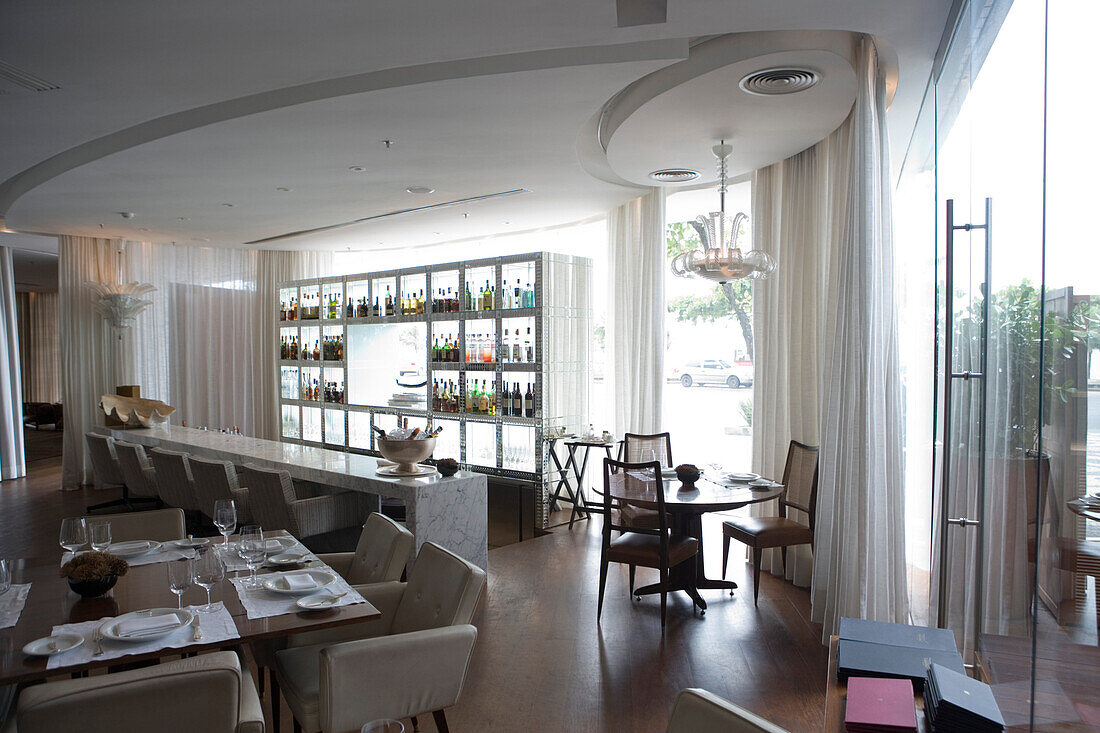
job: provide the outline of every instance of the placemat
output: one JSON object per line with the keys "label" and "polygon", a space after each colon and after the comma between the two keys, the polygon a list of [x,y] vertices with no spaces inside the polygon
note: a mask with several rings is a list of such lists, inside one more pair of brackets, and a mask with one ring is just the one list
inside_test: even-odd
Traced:
{"label": "placemat", "polygon": [[18,621],[25,604],[31,585],[32,584],[12,584],[8,590],[0,596],[0,629],[14,627]]}
{"label": "placemat", "polygon": [[[236,590],[249,620],[300,612],[296,605],[297,599],[307,594],[295,595],[274,593],[263,588],[251,589],[245,587],[247,576],[230,578]],[[337,579],[335,583],[317,592],[334,594],[347,593],[335,603],[333,607],[362,603],[366,600],[356,591],[337,573],[326,566],[321,566],[335,575]],[[265,579],[302,571],[298,570],[285,573],[273,573],[260,576]]]}

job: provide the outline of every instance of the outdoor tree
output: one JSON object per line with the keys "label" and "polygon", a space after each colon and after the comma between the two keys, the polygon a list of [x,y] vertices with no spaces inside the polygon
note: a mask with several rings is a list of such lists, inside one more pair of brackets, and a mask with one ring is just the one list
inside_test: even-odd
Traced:
{"label": "outdoor tree", "polygon": [[[704,295],[683,296],[672,299],[668,305],[668,311],[676,315],[678,321],[711,322],[733,316],[740,326],[750,361],[754,359],[754,346],[752,326],[752,285],[750,280],[740,279],[729,283],[717,284]],[[701,248],[701,238],[689,222],[678,222],[667,225],[666,246],[668,258],[687,251]]]}

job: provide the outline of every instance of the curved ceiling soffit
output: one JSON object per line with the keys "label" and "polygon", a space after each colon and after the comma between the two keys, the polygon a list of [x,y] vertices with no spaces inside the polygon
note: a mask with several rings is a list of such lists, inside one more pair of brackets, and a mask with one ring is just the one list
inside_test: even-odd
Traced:
{"label": "curved ceiling soffit", "polygon": [[[692,45],[687,59],[653,72],[625,87],[605,103],[602,109],[588,121],[578,136],[577,151],[582,165],[590,175],[610,183],[637,188],[638,184],[624,179],[613,170],[607,158],[607,146],[616,130],[633,114],[649,101],[684,83],[720,68],[757,57],[788,51],[811,50],[826,50],[847,60],[855,68],[860,33],[845,31],[761,31],[720,35]],[[898,80],[898,60],[896,52],[888,42],[879,37],[872,37],[876,45],[880,62],[886,74],[887,106],[893,100]],[[691,186],[676,186],[677,191],[714,185],[709,181]]]}
{"label": "curved ceiling soffit", "polygon": [[642,61],[666,60],[671,63],[688,57],[688,43],[683,39],[666,40],[524,52],[392,68],[271,90],[194,108],[156,118],[94,139],[56,154],[0,183],[0,220],[22,195],[62,173],[118,152],[173,135],[220,122],[287,107],[343,96],[433,82],[538,70]]}

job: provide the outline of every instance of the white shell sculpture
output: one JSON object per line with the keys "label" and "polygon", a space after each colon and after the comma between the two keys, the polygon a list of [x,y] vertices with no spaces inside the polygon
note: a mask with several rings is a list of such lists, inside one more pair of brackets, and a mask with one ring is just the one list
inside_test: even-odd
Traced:
{"label": "white shell sculpture", "polygon": [[152,285],[140,283],[117,283],[107,284],[88,281],[87,286],[97,294],[98,300],[95,305],[95,310],[103,316],[112,327],[125,328],[130,326],[134,320],[152,302],[139,297],[157,289]]}
{"label": "white shell sculpture", "polygon": [[134,427],[138,425],[145,427],[152,427],[165,423],[176,408],[161,401],[139,398],[134,398],[111,394],[105,394],[101,396],[100,406],[107,415],[122,422],[128,427]]}

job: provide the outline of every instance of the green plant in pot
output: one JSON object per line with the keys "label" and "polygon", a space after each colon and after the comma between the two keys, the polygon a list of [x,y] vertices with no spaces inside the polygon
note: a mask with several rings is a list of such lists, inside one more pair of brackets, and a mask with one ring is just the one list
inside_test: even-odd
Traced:
{"label": "green plant in pot", "polygon": [[90,552],[76,556],[61,567],[60,575],[68,580],[71,589],[84,598],[91,598],[102,596],[114,586],[120,576],[125,575],[129,568],[128,562],[115,555],[99,552]]}

